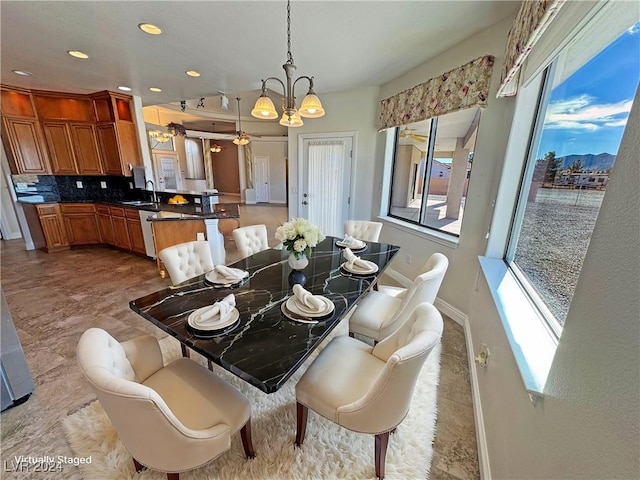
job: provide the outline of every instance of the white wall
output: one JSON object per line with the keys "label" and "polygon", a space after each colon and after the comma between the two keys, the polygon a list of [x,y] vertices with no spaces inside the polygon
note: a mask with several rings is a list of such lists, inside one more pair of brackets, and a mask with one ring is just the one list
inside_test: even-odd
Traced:
{"label": "white wall", "polygon": [[[469,299],[475,285],[479,270],[477,255],[483,254],[492,212],[492,203],[495,196],[513,112],[514,101],[510,99],[495,99],[495,93],[499,85],[500,68],[504,54],[506,36],[512,20],[508,19],[473,37],[383,86],[380,91],[379,100],[386,98],[464,64],[485,54],[491,54],[495,56],[488,106],[482,110],[474,157],[474,161],[458,247],[447,246],[418,236],[385,221],[380,240],[402,246],[402,253],[394,259],[392,268],[411,278],[415,277],[428,257],[435,252],[441,252],[449,258],[449,268],[439,293],[439,298],[461,312],[468,312]],[[380,205],[382,189],[384,134],[380,134],[376,159],[374,204]],[[410,265],[405,262],[407,253],[413,257]]]}
{"label": "white wall", "polygon": [[287,138],[285,137],[281,140],[268,140],[252,139],[252,152],[254,156],[265,156],[269,157],[269,178],[270,202],[284,204],[287,202],[286,189],[286,170],[287,144]]}
{"label": "white wall", "polygon": [[640,291],[640,201],[638,193],[640,178],[637,160],[640,156],[640,95],[638,92],[594,231],[545,389],[545,399],[534,406],[529,401],[484,279],[480,280],[478,290],[472,293],[469,320],[474,344],[487,343],[491,350],[490,366],[478,374],[491,470],[495,479],[564,478],[596,479],[640,477]]}
{"label": "white wall", "polygon": [[20,227],[14,206],[12,196],[9,190],[10,174],[10,170],[8,165],[8,161],[1,139],[0,142],[0,176],[2,177],[0,180],[0,213],[1,217],[0,222],[2,230],[3,239],[16,239],[22,237]]}
{"label": "white wall", "polygon": [[294,217],[298,215],[298,206],[299,202],[298,193],[298,134],[349,132],[357,131],[357,145],[355,145],[355,190],[354,219],[371,219],[374,209],[370,200],[373,196],[374,184],[374,173],[376,154],[378,102],[379,87],[365,87],[354,90],[326,93],[319,95],[326,113],[324,117],[313,119],[304,119],[304,126],[297,128],[289,128],[289,216]]}

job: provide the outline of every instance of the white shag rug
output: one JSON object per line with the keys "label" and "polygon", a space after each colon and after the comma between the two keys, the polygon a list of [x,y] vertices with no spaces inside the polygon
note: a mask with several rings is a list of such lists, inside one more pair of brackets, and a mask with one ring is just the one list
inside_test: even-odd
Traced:
{"label": "white shag rug", "polygon": [[[245,458],[239,433],[232,438],[231,449],[204,467],[180,474],[181,480],[236,479],[374,479],[374,436],[350,431],[335,424],[310,410],[305,439],[301,448],[294,448],[296,425],[295,384],[313,359],[314,355],[275,393],[268,395],[220,368],[214,365],[215,373],[235,386],[249,399],[252,409],[252,437],[256,457],[250,461]],[[414,394],[409,414],[390,437],[386,459],[386,479],[427,479],[433,454],[437,404],[437,388],[439,376],[440,344],[428,358],[421,372]],[[136,474],[132,459],[117,435],[99,402],[95,401],[65,418],[63,422],[68,442],[77,456],[92,458],[91,463],[78,466],[84,478],[92,480],[104,479],[166,480],[166,474],[146,469]],[[166,363],[180,356],[179,341],[167,336],[160,343]],[[201,356],[192,353],[192,358],[206,365]]]}

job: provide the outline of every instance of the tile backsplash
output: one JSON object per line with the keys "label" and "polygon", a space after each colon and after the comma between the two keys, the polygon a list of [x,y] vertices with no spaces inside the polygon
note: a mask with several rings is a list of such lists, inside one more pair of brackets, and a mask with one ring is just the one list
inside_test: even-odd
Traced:
{"label": "tile backsplash", "polygon": [[101,201],[111,201],[143,199],[145,194],[139,189],[133,188],[133,181],[132,177],[116,176],[89,176],[37,175],[13,175],[12,178],[18,198],[24,200],[34,196],[42,197],[45,202]]}

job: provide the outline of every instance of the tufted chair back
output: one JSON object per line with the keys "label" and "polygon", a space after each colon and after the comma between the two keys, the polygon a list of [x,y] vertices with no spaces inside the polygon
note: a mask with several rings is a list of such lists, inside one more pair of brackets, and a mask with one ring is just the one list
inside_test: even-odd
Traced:
{"label": "tufted chair back", "polygon": [[206,241],[192,241],[175,245],[164,249],[159,253],[159,257],[165,266],[174,285],[212,270],[214,267],[209,243]]}
{"label": "tufted chair back", "polygon": [[237,228],[232,232],[233,238],[239,251],[243,258],[245,258],[261,251],[269,249],[268,238],[266,225],[262,224]]}
{"label": "tufted chair back", "polygon": [[394,315],[383,322],[380,329],[381,334],[380,338],[385,338],[391,334],[417,306],[423,303],[433,304],[437,296],[441,284],[448,268],[448,260],[445,255],[438,253],[434,253],[427,261],[424,268],[424,273],[417,276],[407,290],[397,311]]}
{"label": "tufted chair back", "polygon": [[[247,399],[231,386],[192,360],[182,357],[165,366],[158,342],[153,335],[145,335],[120,344],[103,329],[91,328],[83,333],[77,347],[77,358],[79,366],[95,393],[123,444],[134,459],[136,469],[146,466],[170,474],[167,478],[178,479],[177,473],[204,465],[230,448],[232,434],[241,429],[250,431],[250,406]],[[253,455],[249,434],[248,444],[243,440],[247,454]]]}
{"label": "tufted chair back", "polygon": [[407,413],[419,373],[427,357],[440,340],[443,330],[443,320],[438,310],[432,304],[421,304],[416,308],[399,329],[374,347],[371,354],[386,363],[366,394],[356,402],[341,409],[340,416],[340,424],[353,430],[374,433],[387,430],[399,424]]}
{"label": "tufted chair back", "polygon": [[379,236],[381,232],[383,224],[379,222],[352,220],[347,220],[344,225],[346,234],[361,240],[366,241],[378,242]]}

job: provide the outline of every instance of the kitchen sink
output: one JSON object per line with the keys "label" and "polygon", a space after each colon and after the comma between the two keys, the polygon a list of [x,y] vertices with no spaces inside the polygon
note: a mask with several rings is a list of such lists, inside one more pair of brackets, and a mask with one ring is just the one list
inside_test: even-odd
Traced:
{"label": "kitchen sink", "polygon": [[118,202],[124,205],[137,206],[154,206],[158,205],[158,204],[148,201],[135,200],[133,201],[124,201]]}

